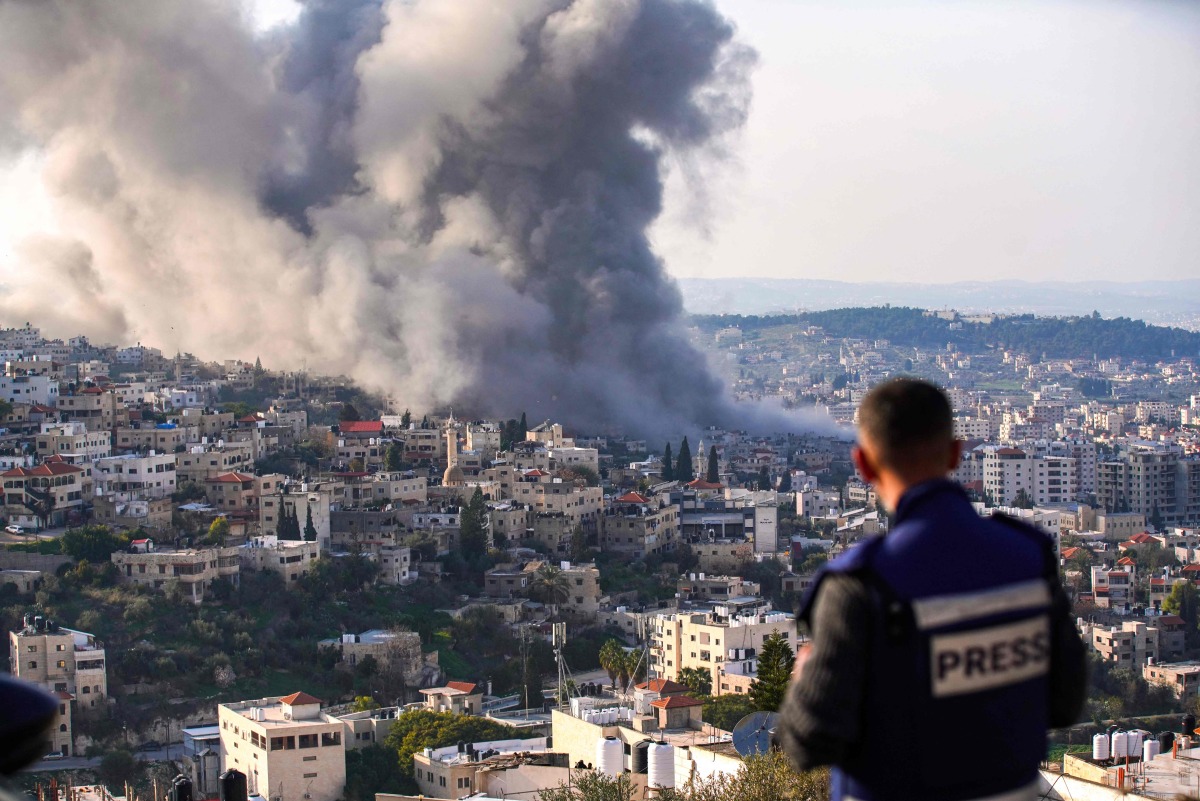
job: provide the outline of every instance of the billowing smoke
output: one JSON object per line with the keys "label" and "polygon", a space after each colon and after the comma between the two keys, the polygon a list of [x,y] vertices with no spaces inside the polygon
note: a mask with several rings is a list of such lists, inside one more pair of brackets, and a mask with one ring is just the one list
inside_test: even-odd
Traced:
{"label": "billowing smoke", "polygon": [[613,422],[644,431],[734,421],[719,384],[681,332],[681,297],[647,242],[647,228],[661,211],[664,160],[682,163],[716,153],[747,116],[752,55],[710,3],[697,0],[393,0],[386,2],[311,0],[295,23],[258,35],[233,0],[0,0],[0,154],[38,153],[58,230],[26,241],[0,306],[4,318],[42,320],[49,329],[216,355],[261,356],[267,365],[347,374],[417,410],[454,402],[481,413],[523,410],[589,427]]}

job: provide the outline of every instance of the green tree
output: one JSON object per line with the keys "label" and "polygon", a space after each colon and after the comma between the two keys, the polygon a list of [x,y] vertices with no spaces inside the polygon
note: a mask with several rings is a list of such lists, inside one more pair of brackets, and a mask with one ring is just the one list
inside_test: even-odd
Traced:
{"label": "green tree", "polygon": [[786,638],[781,633],[774,633],[765,638],[759,655],[757,677],[751,684],[748,694],[756,709],[764,711],[776,711],[782,703],[794,663],[794,653]]}
{"label": "green tree", "polygon": [[317,531],[314,524],[312,514],[311,505],[306,504],[306,522],[303,533],[303,540],[310,542],[315,542],[317,537]]}
{"label": "green tree", "polygon": [[386,449],[385,454],[385,469],[391,472],[402,470],[405,463],[403,446],[397,441],[393,440]]}
{"label": "green tree", "polygon": [[1200,620],[1200,592],[1191,581],[1180,581],[1174,585],[1168,597],[1164,599],[1162,607],[1165,612],[1177,615],[1185,621],[1185,634],[1186,644],[1189,649],[1196,647],[1200,639],[1200,630],[1197,625]]}
{"label": "green tree", "polygon": [[397,753],[401,774],[410,779],[413,774],[413,754],[426,748],[439,748],[457,743],[510,738],[513,730],[508,726],[485,717],[465,715],[421,709],[405,711],[398,716],[385,741],[384,745]]}
{"label": "green tree", "polygon": [[778,490],[780,494],[791,492],[793,487],[792,479],[790,470],[785,470],[781,477]]}
{"label": "green tree", "polygon": [[687,436],[685,436],[680,446],[674,474],[674,479],[682,483],[686,483],[692,481],[695,477],[691,451]]}
{"label": "green tree", "polygon": [[572,771],[569,782],[552,788],[545,788],[538,791],[537,801],[633,801],[638,791],[629,774],[622,773],[615,777],[610,777],[597,771],[584,769]]}
{"label": "green tree", "polygon": [[680,669],[679,674],[680,683],[688,687],[693,696],[706,696],[710,694],[712,689],[712,679],[711,672],[707,667],[693,668],[688,667]]}
{"label": "green tree", "polygon": [[372,744],[361,748],[347,749],[345,756],[346,770],[345,801],[375,801],[376,793],[406,794],[415,793],[417,789],[415,783],[401,771],[397,751],[380,744]]}
{"label": "green tree", "polygon": [[362,458],[354,457],[349,461],[348,470],[352,473],[360,473],[365,471],[365,464]]}
{"label": "green tree", "polygon": [[1018,492],[1014,500],[1013,505],[1016,508],[1029,509],[1033,508],[1033,502],[1028,493],[1023,487]]}
{"label": "green tree", "polygon": [[518,437],[518,441],[525,441],[528,431],[528,427],[526,413],[523,411],[521,415],[517,431]]}
{"label": "green tree", "polygon": [[125,784],[132,783],[138,774],[140,765],[133,755],[128,750],[118,749],[105,754],[101,761],[97,772],[100,779],[111,789],[115,789],[123,792]]}
{"label": "green tree", "polygon": [[705,480],[709,483],[719,483],[720,479],[718,454],[715,444],[709,450],[706,476]]}
{"label": "green tree", "polygon": [[61,549],[77,561],[86,560],[92,563],[101,563],[109,561],[112,553],[128,546],[128,536],[115,534],[108,526],[92,524],[69,530],[61,537]]}
{"label": "green tree", "polygon": [[531,595],[547,605],[557,605],[566,603],[570,595],[570,588],[567,576],[558,566],[544,562],[536,571],[532,579],[530,586]]}
{"label": "green tree", "polygon": [[471,498],[461,511],[460,522],[459,547],[465,558],[472,559],[485,554],[488,548],[487,535],[487,505],[481,490],[476,488]]}
{"label": "green tree", "polygon": [[372,696],[365,695],[356,696],[351,704],[351,712],[355,713],[368,711],[377,708],[378,704]]}
{"label": "green tree", "polygon": [[795,770],[787,756],[777,749],[771,749],[766,753],[743,759],[735,773],[716,773],[705,779],[693,779],[682,787],[660,792],[660,801],[827,801],[830,797],[830,770],[826,768],[800,773]]}
{"label": "green tree", "polygon": [[615,691],[617,684],[617,680],[621,673],[626,652],[617,639],[608,639],[602,645],[599,652],[599,661],[602,668],[608,673],[612,687]]}
{"label": "green tree", "polygon": [[767,491],[771,489],[771,483],[770,474],[767,466],[764,465],[760,467],[758,478],[758,490]]}
{"label": "green tree", "polygon": [[409,409],[406,408],[402,415],[401,420],[401,429],[407,430],[411,424],[412,416]]}
{"label": "green tree", "polygon": [[226,517],[222,516],[214,519],[210,525],[206,537],[207,541],[222,548],[230,532],[230,523]]}
{"label": "green tree", "polygon": [[569,545],[570,549],[569,554],[572,561],[583,561],[587,559],[590,553],[590,549],[587,542],[587,536],[582,526],[577,526],[572,530]]}
{"label": "green tree", "polygon": [[756,711],[753,703],[746,695],[737,693],[724,694],[706,699],[702,712],[703,721],[725,731],[731,731],[743,717]]}
{"label": "green tree", "polygon": [[665,481],[670,481],[674,480],[675,474],[675,469],[674,460],[671,443],[667,441],[662,459],[662,465],[661,478]]}
{"label": "green tree", "polygon": [[625,653],[620,666],[620,673],[619,677],[624,691],[628,692],[631,686],[635,684],[645,676],[647,666],[643,651],[635,649]]}

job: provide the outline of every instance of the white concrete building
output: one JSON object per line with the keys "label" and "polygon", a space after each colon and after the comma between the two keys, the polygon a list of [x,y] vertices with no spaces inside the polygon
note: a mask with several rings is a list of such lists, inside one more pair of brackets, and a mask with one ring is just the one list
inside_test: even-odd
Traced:
{"label": "white concrete building", "polygon": [[322,711],[320,700],[301,691],[287,696],[223,704],[218,707],[222,770],[236,769],[246,775],[249,795],[259,795],[268,801],[338,801],[344,793],[346,779],[344,725],[339,719]]}

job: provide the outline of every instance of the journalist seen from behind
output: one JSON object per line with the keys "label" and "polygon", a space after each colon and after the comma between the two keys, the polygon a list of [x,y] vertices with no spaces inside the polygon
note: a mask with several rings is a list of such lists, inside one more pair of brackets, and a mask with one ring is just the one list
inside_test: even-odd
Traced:
{"label": "journalist seen from behind", "polygon": [[1069,603],[1059,583],[1055,547],[1045,534],[1008,517],[980,518],[959,486],[946,477],[959,462],[961,444],[954,439],[951,407],[940,389],[919,380],[895,379],[875,387],[862,402],[854,462],[863,479],[871,483],[894,518],[890,533],[860,543],[827,565],[802,605],[799,619],[808,623],[813,643],[801,651],[777,726],[776,741],[800,770],[833,765],[833,798],[872,801],[889,799],[1020,801],[1036,798],[1039,763],[1045,756],[1047,728],[1073,724],[1081,713],[1086,688],[1084,647],[1072,624]]}

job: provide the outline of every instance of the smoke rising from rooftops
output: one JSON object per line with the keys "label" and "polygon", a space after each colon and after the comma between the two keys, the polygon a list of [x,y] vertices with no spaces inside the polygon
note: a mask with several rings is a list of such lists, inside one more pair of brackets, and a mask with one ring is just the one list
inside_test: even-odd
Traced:
{"label": "smoke rising from rooftops", "polygon": [[0,155],[38,152],[58,231],[26,240],[0,309],[5,317],[41,319],[56,332],[153,343],[206,355],[262,356],[266,364],[347,374],[417,410],[454,402],[482,412],[559,416],[581,427],[618,423],[648,431],[734,421],[720,384],[681,332],[681,297],[647,242],[647,227],[661,211],[663,159],[685,162],[715,153],[746,118],[753,54],[709,3],[696,0],[447,0],[440,2],[309,1],[295,23],[258,36],[235,1],[0,2]]}

